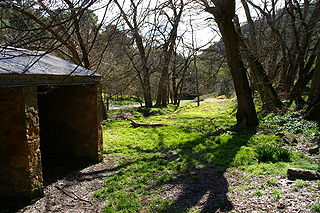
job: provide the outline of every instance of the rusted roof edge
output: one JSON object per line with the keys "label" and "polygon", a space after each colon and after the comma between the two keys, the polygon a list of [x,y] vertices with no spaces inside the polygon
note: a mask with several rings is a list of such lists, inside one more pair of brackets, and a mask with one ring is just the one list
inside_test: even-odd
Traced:
{"label": "rusted roof edge", "polygon": [[101,76],[70,76],[46,75],[40,74],[38,75],[34,74],[30,75],[10,74],[3,74],[1,75],[0,76],[0,88],[9,87],[14,87],[35,86],[48,86],[53,85],[51,86],[62,85],[67,85],[88,84],[95,84],[100,83],[101,79]]}

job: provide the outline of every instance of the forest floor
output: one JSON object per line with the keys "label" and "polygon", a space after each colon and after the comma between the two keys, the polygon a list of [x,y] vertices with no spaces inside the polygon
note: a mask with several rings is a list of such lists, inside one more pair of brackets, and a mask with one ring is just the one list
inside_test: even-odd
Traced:
{"label": "forest floor", "polygon": [[[309,154],[308,150],[317,144],[319,135],[319,127],[317,123],[303,121],[295,112],[275,114],[260,117],[260,125],[256,128],[241,128],[235,127],[235,115],[236,109],[234,100],[218,99],[211,99],[201,103],[200,108],[187,103],[179,108],[171,106],[167,109],[137,109],[115,111],[109,120],[105,121],[104,128],[104,150],[105,158],[103,162],[76,171],[50,184],[45,187],[45,196],[36,202],[17,211],[20,212],[206,212],[320,212],[320,180],[287,180],[286,170],[290,167],[319,170],[319,154]],[[159,127],[132,127],[127,118],[143,123],[158,123],[167,125]],[[295,143],[287,144],[277,133],[286,131],[296,138]]]}

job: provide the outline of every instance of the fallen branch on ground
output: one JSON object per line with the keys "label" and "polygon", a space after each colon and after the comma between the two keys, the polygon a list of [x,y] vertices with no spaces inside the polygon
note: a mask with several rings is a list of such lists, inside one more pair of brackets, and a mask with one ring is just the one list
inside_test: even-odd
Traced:
{"label": "fallen branch on ground", "polygon": [[319,180],[320,178],[320,173],[316,171],[312,170],[303,169],[293,168],[288,168],[287,173],[287,175],[288,179],[293,180],[299,179],[306,180]]}
{"label": "fallen branch on ground", "polygon": [[74,199],[78,199],[78,200],[86,202],[91,204],[92,206],[92,202],[88,200],[84,199],[80,197],[74,193],[66,190],[58,186],[55,186],[57,189],[61,191],[66,195]]}
{"label": "fallen branch on ground", "polygon": [[131,119],[127,119],[130,121],[131,121],[131,125],[135,127],[139,127],[143,126],[148,127],[154,127],[165,126],[169,126],[165,124],[155,124],[143,123],[139,123]]}

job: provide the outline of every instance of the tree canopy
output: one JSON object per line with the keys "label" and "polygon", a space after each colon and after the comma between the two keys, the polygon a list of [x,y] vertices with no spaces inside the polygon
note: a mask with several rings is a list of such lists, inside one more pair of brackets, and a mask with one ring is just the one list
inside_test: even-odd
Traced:
{"label": "tree canopy", "polygon": [[[52,1],[17,1],[8,0],[0,2],[0,43],[3,48],[10,46],[49,52],[84,67],[89,68],[102,75],[103,92],[108,96],[119,95],[132,95],[142,97],[146,107],[165,107],[170,103],[179,104],[180,99],[204,95],[209,93],[229,96],[236,95],[238,102],[237,124],[245,126],[258,124],[252,95],[258,94],[266,111],[279,111],[294,103],[298,110],[304,109],[304,115],[310,119],[318,119],[320,86],[319,81],[320,1],[316,0],[295,1],[291,0],[273,1],[229,0],[225,1],[219,0],[172,0],[138,1],[116,0],[106,1],[90,0],[82,1],[74,0]],[[205,26],[216,34],[204,34],[197,30]],[[213,37],[206,43],[198,43],[203,37]]]}

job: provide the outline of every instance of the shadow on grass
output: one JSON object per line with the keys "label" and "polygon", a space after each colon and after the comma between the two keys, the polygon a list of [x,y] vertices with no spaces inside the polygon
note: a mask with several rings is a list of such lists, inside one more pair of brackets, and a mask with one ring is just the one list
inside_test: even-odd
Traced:
{"label": "shadow on grass", "polygon": [[[197,150],[196,148],[199,144],[203,144],[209,136],[217,137],[221,135],[221,132],[215,132],[212,134],[206,134],[194,140],[184,144],[179,147],[180,151],[177,156],[187,163],[186,170],[183,174],[176,176],[173,180],[167,181],[163,184],[169,184],[172,188],[175,198],[172,204],[163,208],[158,210],[160,212],[186,212],[196,206],[197,206],[202,210],[199,212],[216,212],[217,210],[224,211],[229,211],[233,209],[233,204],[228,199],[227,195],[229,183],[224,176],[224,174],[229,166],[230,167],[237,153],[243,145],[246,145],[251,137],[256,133],[256,129],[251,128],[249,129],[241,129],[239,135],[231,135],[226,141],[217,141],[218,145],[217,147],[203,146],[201,150]],[[196,165],[203,165],[203,168],[199,169],[194,169]],[[176,188],[179,192],[174,192]],[[246,133],[242,135],[240,135],[241,133]],[[237,130],[235,127],[233,130]]]}
{"label": "shadow on grass", "polygon": [[[166,144],[165,137],[173,137],[167,134],[160,129],[155,128],[151,131],[157,135],[155,139],[156,146],[145,150],[143,146],[128,145],[126,146],[134,156],[129,162],[122,163],[117,167],[114,175],[106,180],[106,188],[99,192],[99,196],[114,199],[112,193],[116,197],[118,192],[124,190],[130,193],[137,193],[141,197],[145,197],[145,193],[151,195],[153,190],[164,189],[159,195],[161,197],[169,197],[170,203],[157,205],[152,204],[154,197],[150,197],[143,201],[145,207],[150,208],[156,212],[186,212],[193,208],[199,208],[203,212],[228,211],[233,209],[233,205],[228,199],[227,194],[229,185],[227,180],[224,175],[228,167],[232,166],[234,159],[241,147],[247,144],[250,139],[256,132],[256,128],[244,129],[233,128],[228,131],[236,134],[228,134],[221,130],[213,132],[200,133],[191,140],[172,146]],[[106,207],[107,209],[114,208],[113,212],[122,211],[123,203],[113,204]],[[180,128],[175,131],[183,131],[187,135],[192,132],[198,132],[191,128]],[[174,172],[173,178],[168,177]]]}

